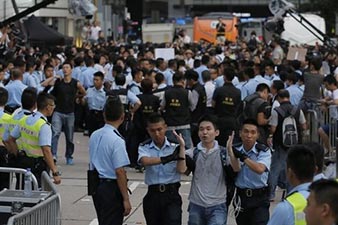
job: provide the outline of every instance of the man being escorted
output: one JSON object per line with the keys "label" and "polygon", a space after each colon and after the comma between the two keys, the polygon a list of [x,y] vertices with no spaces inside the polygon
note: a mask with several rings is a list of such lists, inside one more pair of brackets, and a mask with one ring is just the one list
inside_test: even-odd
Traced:
{"label": "man being escorted", "polygon": [[303,211],[306,206],[306,200],[309,195],[309,186],[313,179],[316,170],[315,159],[314,153],[304,145],[295,145],[289,149],[287,157],[287,179],[291,186],[294,187],[288,194],[284,201],[280,202],[276,207],[269,221],[268,225],[297,225],[306,224],[304,212]]}
{"label": "man being escorted", "polygon": [[96,169],[99,175],[100,182],[93,196],[94,204],[98,219],[99,225],[122,225],[123,221],[123,217],[129,214],[131,210],[131,206],[128,193],[127,178],[124,167],[130,164],[124,140],[117,129],[124,122],[124,108],[119,98],[109,97],[105,103],[104,112],[105,123],[104,127],[94,132],[91,136],[89,142],[90,164],[91,169]]}
{"label": "man being escorted", "polygon": [[[210,115],[208,115],[201,118],[198,124],[198,135],[201,141],[198,144],[196,148],[187,151],[187,156],[186,157],[188,169],[194,172],[192,182],[189,198],[189,208],[188,206],[189,216],[188,225],[204,225],[213,224],[221,225],[226,224],[227,218],[227,207],[226,203],[227,197],[227,182],[226,178],[227,174],[224,167],[229,167],[231,163],[226,151],[225,147],[219,145],[215,139],[219,134],[220,132],[217,126],[217,118]],[[239,171],[240,167],[236,167],[236,171]]]}
{"label": "man being escorted", "polygon": [[306,223],[308,225],[331,225],[338,224],[338,182],[334,180],[319,180],[312,183],[309,188],[310,190],[310,194],[307,200],[307,205],[305,209],[304,208]]}
{"label": "man being escorted", "polygon": [[271,160],[271,152],[265,145],[256,143],[259,137],[258,124],[256,120],[248,119],[243,121],[243,124],[239,134],[242,141],[243,142],[233,147],[232,146],[233,135],[228,137],[230,140],[228,144],[228,153],[232,162],[233,168],[241,167],[236,179],[235,184],[237,188],[237,193],[234,201],[235,211],[240,210],[236,219],[237,225],[265,225],[269,219],[269,189],[267,184]]}
{"label": "man being escorted", "polygon": [[148,186],[148,191],[143,200],[143,211],[147,225],[181,225],[182,213],[182,200],[179,193],[180,181],[180,174],[182,174],[186,171],[185,154],[185,143],[181,133],[179,136],[174,130],[173,133],[177,140],[179,145],[166,138],[165,134],[167,130],[167,126],[162,116],[158,114],[153,114],[149,116],[147,124],[147,130],[151,138],[143,143],[139,146],[139,163],[146,168],[145,177],[145,182]]}

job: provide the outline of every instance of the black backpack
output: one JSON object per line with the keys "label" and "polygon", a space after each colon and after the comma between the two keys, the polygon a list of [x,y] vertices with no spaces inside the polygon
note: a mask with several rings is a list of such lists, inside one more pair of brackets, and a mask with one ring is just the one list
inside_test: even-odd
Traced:
{"label": "black backpack", "polygon": [[265,101],[260,97],[258,93],[254,93],[246,97],[241,103],[236,114],[237,116],[238,114],[236,121],[237,119],[237,125],[240,127],[245,119],[252,119],[256,120],[257,118],[258,109]]}

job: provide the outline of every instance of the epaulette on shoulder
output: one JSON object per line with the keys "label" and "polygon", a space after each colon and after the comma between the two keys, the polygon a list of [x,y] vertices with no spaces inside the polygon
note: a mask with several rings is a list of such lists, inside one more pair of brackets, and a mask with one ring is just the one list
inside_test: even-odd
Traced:
{"label": "epaulette on shoulder", "polygon": [[171,145],[175,146],[179,144],[177,140],[175,139],[167,138],[167,139],[170,144]]}
{"label": "epaulette on shoulder", "polygon": [[242,142],[236,142],[238,143],[234,143],[232,146],[232,147],[237,149],[242,146]]}
{"label": "epaulette on shoulder", "polygon": [[265,144],[261,143],[257,143],[255,146],[255,147],[259,153],[259,151],[264,151],[265,152],[269,150],[269,149]]}
{"label": "epaulette on shoulder", "polygon": [[46,119],[42,116],[39,118],[45,121],[47,125],[51,126],[51,125],[48,121],[47,119]]}
{"label": "epaulette on shoulder", "polygon": [[146,140],[139,145],[142,146],[143,146],[151,143],[152,141],[152,139],[148,139]]}

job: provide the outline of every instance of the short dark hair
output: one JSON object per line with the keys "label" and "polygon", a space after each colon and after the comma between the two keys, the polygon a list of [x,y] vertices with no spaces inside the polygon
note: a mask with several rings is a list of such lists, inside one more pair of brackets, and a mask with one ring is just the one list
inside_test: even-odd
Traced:
{"label": "short dark hair", "polygon": [[338,182],[335,180],[320,179],[322,180],[319,180],[315,181],[309,186],[309,190],[314,193],[314,196],[316,203],[321,204],[328,204],[330,207],[332,211],[335,218],[335,223],[338,223],[338,200],[337,202],[338,196]]}
{"label": "short dark hair", "polygon": [[210,59],[211,58],[207,55],[203,55],[201,61],[202,64],[205,65],[209,63]]}
{"label": "short dark hair", "polygon": [[134,70],[133,68],[131,75],[132,73],[132,78],[134,79],[136,74],[142,72],[143,76],[144,75],[144,71],[142,69],[136,68]]}
{"label": "short dark hair", "polygon": [[192,69],[188,69],[185,73],[185,78],[188,80],[198,81],[199,76],[197,72],[196,71]]}
{"label": "short dark hair", "polygon": [[330,86],[332,84],[336,86],[337,86],[337,82],[336,78],[332,75],[326,75],[328,76],[324,77],[323,82],[327,82]]}
{"label": "short dark hair", "polygon": [[104,74],[100,71],[98,71],[94,73],[93,76],[96,77],[100,77],[103,81],[104,77]]}
{"label": "short dark hair", "polygon": [[16,80],[21,78],[23,75],[20,69],[16,68],[12,68],[14,69],[11,69],[10,74],[12,79]]}
{"label": "short dark hair", "polygon": [[174,84],[178,82],[180,82],[180,81],[185,79],[184,74],[181,72],[175,72],[173,76],[173,82]]}
{"label": "short dark hair", "polygon": [[228,67],[224,69],[224,77],[225,77],[227,81],[232,81],[234,78],[236,73],[234,69],[232,67]]}
{"label": "short dark hair", "polygon": [[8,100],[8,93],[7,89],[6,89],[2,87],[0,87],[0,106],[5,106]]}
{"label": "short dark hair", "polygon": [[104,108],[104,112],[105,120],[108,121],[112,121],[110,122],[116,121],[119,119],[120,119],[124,112],[124,107],[119,97],[117,96],[109,96],[106,100],[106,102]]}
{"label": "short dark hair", "polygon": [[62,66],[66,65],[70,65],[71,68],[73,68],[73,65],[71,61],[70,60],[66,60],[62,65]]}
{"label": "short dark hair", "polygon": [[296,84],[298,80],[298,74],[295,72],[290,72],[292,73],[287,73],[286,80],[291,81],[292,81],[293,84]]}
{"label": "short dark hair", "polygon": [[208,122],[212,123],[216,131],[217,129],[218,131],[218,125],[217,127],[218,120],[216,116],[212,115],[209,115],[207,114],[203,116],[199,119],[198,124],[198,128],[202,122]]}
{"label": "short dark hair", "polygon": [[160,122],[164,122],[165,124],[165,121],[162,115],[158,113],[154,113],[150,114],[147,120],[147,127],[150,124],[158,123]]}
{"label": "short dark hair", "polygon": [[285,88],[284,82],[280,80],[273,80],[272,85],[273,88],[277,90],[277,92],[280,90]]}
{"label": "short dark hair", "polygon": [[162,73],[158,72],[155,76],[155,80],[158,85],[160,85],[164,80],[164,75]]}
{"label": "short dark hair", "polygon": [[255,76],[255,75],[254,71],[252,67],[246,67],[244,70],[245,75],[246,75],[250,78],[254,78]]}
{"label": "short dark hair", "polygon": [[324,149],[322,145],[316,142],[311,142],[304,144],[314,153],[317,169],[317,173],[321,173],[323,169],[324,163]]}
{"label": "short dark hair", "polygon": [[206,70],[202,72],[202,79],[204,83],[211,80],[211,74],[209,70]]}
{"label": "short dark hair", "polygon": [[141,86],[143,90],[143,93],[150,93],[152,92],[153,84],[152,80],[148,78],[146,78],[141,81]]}
{"label": "short dark hair", "polygon": [[315,170],[315,158],[314,154],[307,146],[303,145],[295,145],[290,148],[288,153],[286,163],[287,161],[287,168],[293,169],[292,170],[300,181],[304,182],[307,181],[312,181],[314,176]]}
{"label": "short dark hair", "polygon": [[310,61],[310,65],[311,65],[313,66],[315,70],[320,70],[320,69],[322,66],[322,61],[321,57],[313,57]]}
{"label": "short dark hair", "polygon": [[115,81],[116,85],[123,86],[125,84],[126,80],[126,78],[124,74],[117,74],[115,78]]}
{"label": "short dark hair", "polygon": [[243,127],[243,126],[247,124],[256,126],[258,129],[259,126],[257,120],[249,118],[250,119],[245,119],[242,123],[241,130]]}
{"label": "short dark hair", "polygon": [[284,89],[280,89],[282,90],[279,90],[277,95],[279,96],[277,97],[284,98],[290,98],[290,94],[288,90]]}
{"label": "short dark hair", "polygon": [[37,93],[37,89],[33,87],[27,87],[23,92],[21,98],[22,108],[28,110],[34,107],[37,102],[37,98],[38,94]]}
{"label": "short dark hair", "polygon": [[51,101],[53,101],[55,104],[55,97],[53,95],[43,92],[41,92],[37,97],[37,108],[38,110],[42,110],[46,108]]}
{"label": "short dark hair", "polygon": [[268,85],[264,83],[259,83],[261,84],[258,84],[256,88],[256,92],[262,92],[266,90],[269,92],[270,92],[270,89]]}

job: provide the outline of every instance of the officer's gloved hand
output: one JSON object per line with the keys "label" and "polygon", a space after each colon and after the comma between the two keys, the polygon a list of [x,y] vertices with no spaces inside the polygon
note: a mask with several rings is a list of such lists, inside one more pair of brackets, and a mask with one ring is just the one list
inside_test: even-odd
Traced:
{"label": "officer's gloved hand", "polygon": [[164,165],[170,162],[180,160],[184,160],[184,158],[179,157],[180,146],[177,146],[173,153],[167,156],[160,157],[161,161],[162,164]]}
{"label": "officer's gloved hand", "polygon": [[236,150],[238,149],[233,149],[234,156],[239,159],[240,159],[241,162],[245,162],[243,161],[249,157],[243,152],[241,151]]}

